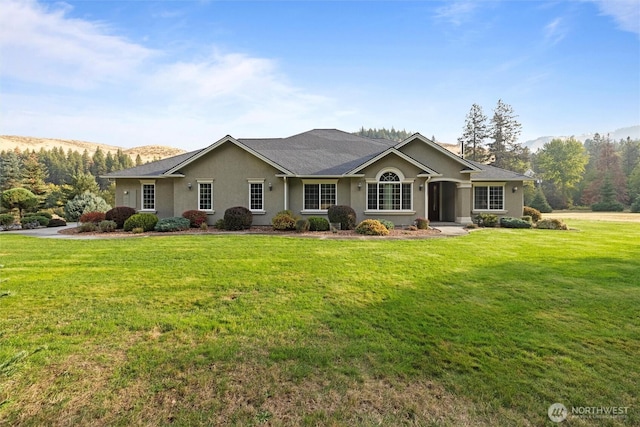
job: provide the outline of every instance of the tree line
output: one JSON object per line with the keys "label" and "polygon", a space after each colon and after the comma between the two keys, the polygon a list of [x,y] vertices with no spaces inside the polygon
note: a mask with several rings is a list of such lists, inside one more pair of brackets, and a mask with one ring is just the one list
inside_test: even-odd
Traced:
{"label": "tree line", "polygon": [[547,143],[534,154],[529,149],[518,142],[521,126],[511,106],[499,100],[490,121],[479,104],[473,104],[465,120],[462,135],[458,140],[463,158],[522,173],[526,173],[534,178],[534,184],[525,185],[525,204],[544,211],[582,206],[590,207],[595,210],[610,210],[619,211],[630,205],[633,211],[640,211],[640,140],[633,140],[629,137],[616,141],[597,133],[583,144],[572,137],[567,139],[557,138]]}
{"label": "tree line", "polygon": [[115,185],[107,180],[98,177],[105,174],[143,164],[140,154],[136,156],[135,160],[119,149],[115,154],[105,152],[98,146],[92,155],[86,150],[82,153],[70,149],[65,152],[62,147],[55,147],[49,150],[43,148],[38,151],[32,150],[4,150],[0,152],[0,192],[15,188],[22,188],[30,191],[38,200],[38,209],[53,209],[60,208],[76,196],[89,192],[101,197],[111,205],[115,200]]}

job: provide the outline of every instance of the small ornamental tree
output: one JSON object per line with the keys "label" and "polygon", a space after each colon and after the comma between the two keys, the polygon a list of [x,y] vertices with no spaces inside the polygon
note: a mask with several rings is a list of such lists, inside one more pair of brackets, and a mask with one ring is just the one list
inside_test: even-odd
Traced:
{"label": "small ornamental tree", "polygon": [[13,209],[18,209],[20,217],[22,217],[25,210],[29,210],[37,207],[39,202],[36,196],[29,190],[22,188],[15,188],[4,191],[2,194],[1,201],[3,207],[10,210]]}

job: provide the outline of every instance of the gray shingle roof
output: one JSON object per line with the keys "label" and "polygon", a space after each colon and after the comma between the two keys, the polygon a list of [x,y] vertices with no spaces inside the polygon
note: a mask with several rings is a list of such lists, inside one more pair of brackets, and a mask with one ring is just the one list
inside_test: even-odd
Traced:
{"label": "gray shingle roof", "polygon": [[471,179],[474,181],[529,181],[533,179],[525,175],[511,171],[473,161],[467,160],[469,162],[482,169],[482,171],[471,174]]}
{"label": "gray shingle roof", "polygon": [[[278,165],[298,175],[317,176],[329,175],[333,176],[345,174],[398,144],[397,142],[381,139],[372,139],[333,129],[317,129],[285,138],[255,139],[237,139],[239,143],[261,155]],[[162,175],[205,150],[206,148],[124,170],[113,172],[105,176],[106,178],[131,177],[158,177]],[[471,174],[473,181],[495,181],[530,180],[527,176],[491,166],[466,160],[483,171]]]}
{"label": "gray shingle roof", "polygon": [[318,129],[285,138],[275,139],[239,139],[238,141],[276,163],[299,175],[339,175],[347,172],[377,155],[387,149],[394,146],[396,142],[385,140],[375,140],[332,129]]}

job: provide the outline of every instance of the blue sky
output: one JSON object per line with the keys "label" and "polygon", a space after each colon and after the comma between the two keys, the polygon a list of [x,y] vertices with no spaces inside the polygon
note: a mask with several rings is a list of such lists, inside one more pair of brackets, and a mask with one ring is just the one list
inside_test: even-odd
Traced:
{"label": "blue sky", "polygon": [[478,103],[490,117],[499,98],[513,107],[522,125],[521,142],[541,136],[606,132],[640,123],[640,4],[639,0],[577,1],[321,1],[73,1],[59,2],[3,0],[0,10],[0,134],[84,140],[127,147],[156,144],[190,149],[203,148],[227,134],[237,137],[284,137],[315,128],[335,128],[354,132],[362,126],[406,129],[453,144],[461,133],[465,117],[473,103]]}

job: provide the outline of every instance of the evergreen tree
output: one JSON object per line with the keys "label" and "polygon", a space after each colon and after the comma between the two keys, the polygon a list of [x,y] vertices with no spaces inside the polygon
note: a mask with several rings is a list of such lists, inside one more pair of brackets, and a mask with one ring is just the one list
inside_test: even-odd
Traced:
{"label": "evergreen tree", "polygon": [[474,103],[466,117],[465,125],[463,128],[463,134],[458,140],[461,146],[461,154],[463,158],[479,162],[484,162],[488,160],[487,152],[484,146],[486,139],[489,135],[487,123],[487,118],[483,113],[481,106]]}
{"label": "evergreen tree", "polygon": [[84,194],[85,192],[89,192],[94,194],[98,194],[100,190],[99,186],[94,176],[90,174],[86,173],[79,173],[72,176],[70,187],[71,185],[71,190],[69,194],[67,194],[67,199],[71,199],[78,195]]}
{"label": "evergreen tree", "polygon": [[15,188],[21,186],[22,178],[22,161],[18,153],[19,152],[13,151],[5,152],[3,151],[0,157],[0,192],[11,188]]}
{"label": "evergreen tree", "polygon": [[632,140],[629,136],[627,139],[621,142],[621,150],[620,150],[622,170],[626,177],[628,178],[637,165],[640,163],[640,140]]}
{"label": "evergreen tree", "polygon": [[512,107],[504,102],[500,99],[494,111],[489,130],[489,138],[493,141],[488,144],[489,152],[493,159],[492,165],[497,167],[519,172],[524,172],[527,168],[529,161],[529,153],[527,149],[517,142],[519,136],[521,132],[521,124],[516,120],[517,116],[514,112]]}
{"label": "evergreen tree", "polygon": [[538,210],[542,213],[549,213],[553,211],[547,200],[541,186],[538,186],[535,193],[534,197],[529,206]]}
{"label": "evergreen tree", "polygon": [[48,178],[48,172],[45,165],[39,162],[38,157],[33,151],[23,162],[22,179],[23,187],[29,190],[43,201],[46,195],[48,188],[46,182]]}
{"label": "evergreen tree", "polygon": [[142,159],[139,153],[138,155],[137,153],[135,161],[135,166],[139,166],[143,164]]}

